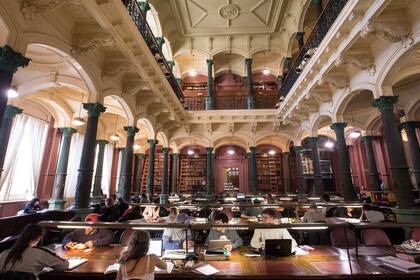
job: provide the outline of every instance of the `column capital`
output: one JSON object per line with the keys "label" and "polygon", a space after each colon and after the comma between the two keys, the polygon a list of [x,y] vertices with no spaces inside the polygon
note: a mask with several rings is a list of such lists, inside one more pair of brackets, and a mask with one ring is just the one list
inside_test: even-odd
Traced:
{"label": "column capital", "polygon": [[156,41],[161,48],[162,46],[165,42],[165,41],[164,37],[156,37]]}
{"label": "column capital", "polygon": [[295,34],[295,38],[298,40],[302,40],[304,36],[305,32],[296,32]]}
{"label": "column capital", "polygon": [[149,1],[147,0],[143,2],[141,2],[139,3],[140,7],[140,8],[145,15],[151,8],[149,4]]}
{"label": "column capital", "polygon": [[318,137],[314,136],[312,137],[308,137],[308,143],[311,145],[317,145],[318,141]]}
{"label": "column capital", "polygon": [[98,145],[103,146],[107,145],[109,142],[110,141],[99,139],[101,140],[98,140],[96,141]]}
{"label": "column capital", "polygon": [[155,139],[148,139],[147,141],[150,146],[154,146],[159,142]]}
{"label": "column capital", "polygon": [[69,127],[61,127],[63,128],[59,128],[60,132],[62,133],[64,137],[71,137],[73,133],[75,133],[77,130],[73,128]]}
{"label": "column capital", "polygon": [[282,82],[284,79],[283,75],[278,75],[277,78],[278,81]]}
{"label": "column capital", "polygon": [[283,152],[282,154],[283,156],[288,157],[290,153],[291,152]]}
{"label": "column capital", "polygon": [[133,126],[124,126],[124,130],[127,132],[127,136],[134,136],[138,131],[139,133],[139,129],[137,127]]}
{"label": "column capital", "polygon": [[293,146],[293,151],[296,153],[300,153],[302,149],[302,146]]}
{"label": "column capital", "polygon": [[247,64],[251,64],[252,62],[252,58],[245,58],[245,63]]}
{"label": "column capital", "polygon": [[255,153],[256,151],[256,147],[252,146],[250,147],[249,148],[249,149],[251,153]]}
{"label": "column capital", "polygon": [[168,61],[167,62],[170,67],[171,67],[175,66],[175,62],[172,60]]}
{"label": "column capital", "polygon": [[7,105],[6,108],[4,115],[4,118],[8,118],[11,119],[15,117],[17,115],[22,113],[23,111],[23,109],[21,109],[15,106],[11,105]]}
{"label": "column capital", "polygon": [[373,100],[372,102],[372,106],[377,108],[381,111],[385,110],[386,109],[394,109],[394,104],[398,102],[399,98],[399,96],[381,96],[378,98]]}
{"label": "column capital", "polygon": [[401,124],[402,128],[408,132],[409,131],[415,131],[416,128],[420,128],[420,121],[407,121],[402,123]]}
{"label": "column capital", "polygon": [[179,157],[180,154],[178,153],[172,153],[173,158],[175,158]]}
{"label": "column capital", "polygon": [[91,117],[99,117],[101,113],[105,112],[106,108],[102,104],[98,103],[83,103],[83,108],[88,111],[88,116]]}
{"label": "column capital", "polygon": [[362,136],[361,139],[363,141],[371,141],[375,140],[378,136],[370,135],[364,135],[366,136]]}
{"label": "column capital", "polygon": [[212,66],[214,63],[213,59],[207,59],[206,61],[208,66]]}
{"label": "column capital", "polygon": [[120,147],[116,149],[119,151],[125,151],[126,148],[124,147]]}
{"label": "column capital", "polygon": [[284,63],[287,64],[292,62],[292,57],[286,57]]}
{"label": "column capital", "polygon": [[168,153],[169,152],[169,148],[167,147],[163,147],[162,150],[163,153]]}
{"label": "column capital", "polygon": [[19,67],[23,67],[27,66],[30,62],[31,60],[27,58],[20,53],[13,50],[10,46],[6,45],[2,47],[0,47],[0,70],[4,70],[13,73],[15,73]]}
{"label": "column capital", "polygon": [[335,131],[339,130],[343,130],[344,132],[344,128],[348,125],[347,124],[346,122],[337,122],[339,123],[335,123],[331,124],[330,128]]}
{"label": "column capital", "polygon": [[139,158],[145,158],[145,154],[143,153],[136,153],[135,156]]}
{"label": "column capital", "polygon": [[210,151],[210,153],[214,151],[212,150],[215,148],[211,147],[206,147],[206,151],[209,153]]}

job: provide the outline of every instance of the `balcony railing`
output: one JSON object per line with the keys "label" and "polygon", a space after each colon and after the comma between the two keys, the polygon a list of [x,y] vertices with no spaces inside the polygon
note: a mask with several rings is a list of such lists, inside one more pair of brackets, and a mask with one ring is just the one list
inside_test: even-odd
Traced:
{"label": "balcony railing", "polygon": [[183,94],[181,89],[173,74],[169,65],[162,52],[156,39],[149,26],[137,0],[122,0],[122,1],[140,33],[148,46],[152,54],[156,60],[159,64],[170,85],[178,98],[183,103]]}
{"label": "balcony railing", "polygon": [[[214,109],[218,110],[247,109],[247,95],[234,95],[230,96],[214,96]],[[277,99],[277,95],[254,95],[254,99],[255,109],[274,109]],[[205,96],[198,96],[196,97],[184,97],[185,102],[184,105],[187,110],[192,111],[205,110]]]}
{"label": "balcony railing", "polygon": [[279,96],[286,97],[298,78],[300,73],[297,72],[298,66],[301,65],[304,58],[309,59],[305,56],[312,50],[317,48],[329,30],[344,7],[349,0],[330,0],[327,5],[324,9],[319,18],[307,41],[300,51],[294,63],[290,69],[288,69],[288,73],[284,80],[280,89],[279,90]]}

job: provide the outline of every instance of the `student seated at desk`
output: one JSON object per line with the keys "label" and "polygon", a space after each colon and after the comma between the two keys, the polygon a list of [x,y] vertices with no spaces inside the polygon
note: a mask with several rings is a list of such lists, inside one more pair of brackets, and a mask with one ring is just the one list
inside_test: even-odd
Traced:
{"label": "student seated at desk", "polygon": [[26,204],[23,210],[23,214],[32,214],[37,213],[37,212],[42,210],[41,206],[40,205],[40,199],[36,197],[34,198]]}
{"label": "student seated at desk", "polygon": [[[217,228],[217,227],[211,229],[205,243],[207,246],[209,242],[209,240],[216,240],[221,239],[230,240],[231,244],[232,245],[226,245],[225,247],[230,251],[233,249],[239,248],[243,244],[242,240],[237,233],[236,230],[229,229],[223,228]],[[213,224],[227,224],[228,222],[228,216],[222,211],[218,211],[214,214],[213,218]]]}
{"label": "student seated at desk", "polygon": [[[186,244],[185,240],[188,239],[188,248],[191,248],[193,245],[192,240],[191,242],[192,236],[190,230],[187,231],[187,235],[185,229],[170,228],[166,228],[163,232],[163,237],[162,235],[163,243],[163,249],[170,250],[186,248]],[[187,223],[190,221],[190,217],[184,213],[179,213],[176,218],[175,223],[180,224]]]}
{"label": "student seated at desk", "polygon": [[[241,218],[250,219],[256,218],[257,216],[261,215],[262,209],[261,207],[247,207],[243,212],[241,215]],[[261,203],[261,201],[257,199],[254,199],[253,201],[253,205],[260,205]]]}
{"label": "student seated at desk", "polygon": [[136,206],[126,210],[124,214],[118,219],[118,222],[124,222],[128,221],[137,220],[143,219],[143,214],[142,216],[140,206]]}
{"label": "student seated at desk", "polygon": [[145,219],[149,221],[157,219],[159,217],[158,213],[159,209],[159,207],[155,206],[146,206],[142,214]]}
{"label": "student seated at desk", "polygon": [[362,208],[362,210],[360,219],[366,219],[368,222],[373,223],[377,223],[382,222],[386,220],[384,215],[381,211],[375,210],[372,206],[368,204],[364,204]]}
{"label": "student seated at desk", "polygon": [[302,223],[310,223],[325,222],[325,216],[322,212],[322,210],[318,209],[316,204],[315,203],[311,203],[310,208],[311,209],[307,210],[301,220]]}
{"label": "student seated at desk", "polygon": [[[290,234],[287,229],[281,228],[275,228],[273,229],[255,229],[254,234],[251,241],[251,247],[258,249],[263,249],[265,244],[266,239],[292,239],[292,249],[298,246],[296,242]],[[262,211],[262,220],[264,224],[276,224],[276,211],[271,208],[267,208]]]}
{"label": "student seated at desk", "polygon": [[[89,227],[84,229],[78,229],[70,233],[65,236],[62,243],[64,248],[69,250],[76,249],[81,250],[98,246],[105,246],[111,244],[114,240],[113,234],[110,230],[102,228],[95,228]],[[90,214],[85,217],[85,222],[98,222],[98,214]],[[78,245],[78,243],[82,243],[84,245]]]}
{"label": "student seated at desk", "polygon": [[161,260],[154,254],[148,254],[150,237],[149,233],[145,231],[141,230],[136,230],[131,236],[128,244],[128,248],[123,252],[119,260],[120,266],[117,276],[116,280],[126,280],[133,279],[154,280],[154,270],[156,266],[162,269],[166,269],[167,264]]}
{"label": "student seated at desk", "polygon": [[19,236],[12,248],[4,251],[0,254],[0,271],[15,271],[32,273],[37,277],[45,267],[49,267],[59,271],[63,271],[68,269],[69,265],[68,261],[63,259],[48,249],[36,246],[43,237],[43,228],[36,224],[27,224]]}

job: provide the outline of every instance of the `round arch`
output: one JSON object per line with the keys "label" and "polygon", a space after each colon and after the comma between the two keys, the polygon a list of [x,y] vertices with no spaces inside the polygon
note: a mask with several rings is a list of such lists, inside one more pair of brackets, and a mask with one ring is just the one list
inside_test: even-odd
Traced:
{"label": "round arch", "polygon": [[166,135],[163,131],[158,131],[156,137],[156,138],[158,141],[162,146],[163,147],[167,148],[169,147],[169,143],[168,139]]}
{"label": "round arch", "polygon": [[244,139],[244,138],[237,136],[221,136],[213,140],[214,149],[216,150],[220,147],[226,145],[234,145],[238,146],[242,148],[246,151],[248,151],[250,146],[255,146],[253,145],[249,145]]}
{"label": "round arch", "polygon": [[140,118],[142,119],[137,120],[137,126],[141,125],[145,127],[146,128],[147,136],[148,139],[155,139],[156,137],[155,129],[154,128],[152,124],[149,119],[145,118]]}
{"label": "round arch", "polygon": [[319,129],[326,126],[327,125],[332,123],[333,122],[333,118],[332,115],[320,114],[318,115],[317,115],[311,120],[310,125],[310,129],[309,129],[312,135],[317,135]]}
{"label": "round arch", "polygon": [[193,134],[189,135],[191,136],[182,136],[171,139],[171,143],[174,143],[177,147],[179,151],[183,149],[186,146],[193,145],[197,145],[205,147],[212,147],[211,142],[211,140],[201,135]]}
{"label": "round arch", "polygon": [[135,111],[134,104],[126,102],[124,98],[119,95],[113,94],[115,92],[111,92],[107,91],[105,92],[104,93],[104,104],[113,107],[111,106],[119,105],[124,113],[125,117],[127,120],[128,125],[135,125],[135,119],[134,115]]}

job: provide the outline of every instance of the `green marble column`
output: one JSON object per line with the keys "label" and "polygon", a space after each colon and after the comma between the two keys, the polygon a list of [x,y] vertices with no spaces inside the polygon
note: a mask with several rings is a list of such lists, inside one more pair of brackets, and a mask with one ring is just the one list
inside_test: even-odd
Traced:
{"label": "green marble column", "polygon": [[91,204],[95,205],[100,204],[103,197],[102,192],[102,185],[103,169],[103,165],[105,150],[106,145],[109,143],[107,140],[97,140],[98,153],[97,155],[96,168],[94,180],[92,193]]}
{"label": "green marble column", "polygon": [[177,185],[178,171],[178,167],[179,153],[173,153],[172,156],[172,160],[171,179],[171,193],[177,193]]}
{"label": "green marble column", "polygon": [[57,165],[54,184],[52,196],[48,203],[51,210],[59,209],[63,210],[66,200],[64,200],[64,192],[66,180],[68,165],[69,153],[71,145],[71,140],[72,136],[76,131],[76,129],[69,127],[60,128],[60,130],[62,137],[60,148],[58,164]]}
{"label": "green marble column", "polygon": [[394,110],[394,104],[398,102],[398,96],[382,96],[372,101],[372,105],[380,110],[383,126],[383,132],[388,153],[391,173],[394,186],[397,195],[398,207],[402,209],[410,208],[414,206],[414,202],[413,187],[409,173],[400,131],[395,121]]}
{"label": "green marble column", "polygon": [[284,152],[282,154],[284,166],[284,174],[287,174],[286,181],[286,183],[284,187],[284,192],[287,193],[291,193],[292,186],[291,182],[290,169],[289,155],[290,156],[289,152]]}
{"label": "green marble column", "polygon": [[76,186],[75,200],[73,205],[71,207],[77,214],[82,216],[91,211],[90,204],[90,193],[92,184],[93,170],[94,165],[98,120],[101,113],[105,112],[106,107],[99,103],[83,103],[83,108],[87,110],[88,116],[85,132],[85,136],[83,144],[80,163],[78,171],[78,176]]}
{"label": "green marble column", "polygon": [[416,133],[416,128],[420,128],[420,121],[409,121],[407,122],[401,123],[403,128],[406,132],[408,140],[408,144],[411,156],[413,171],[413,173],[415,178],[417,190],[420,192],[420,149],[419,144]]}
{"label": "green marble column", "polygon": [[148,0],[144,1],[143,1],[139,3],[140,7],[140,9],[141,9],[143,13],[145,18],[146,18],[147,14],[147,13],[151,8]]}
{"label": "green marble column", "polygon": [[120,188],[123,184],[122,174],[123,170],[124,162],[125,162],[126,148],[122,147],[116,149],[119,151],[119,160],[118,171],[119,169],[118,176],[118,190],[117,195],[118,197],[122,197],[122,191],[124,191]]}
{"label": "green marble column", "polygon": [[10,105],[6,105],[6,106],[2,120],[0,131],[0,178],[3,171],[4,163],[8,145],[9,140],[14,118],[17,114],[22,114],[23,110],[17,107]]}
{"label": "green marble column", "polygon": [[324,191],[324,187],[322,179],[321,169],[319,157],[318,144],[318,137],[309,137],[308,140],[311,150],[311,154],[313,165],[313,169],[314,185],[311,191],[311,195],[314,196],[320,196]]}
{"label": "green marble column", "polygon": [[148,140],[149,146],[148,165],[148,170],[146,186],[146,191],[147,195],[151,198],[154,194],[154,180],[155,160],[155,150],[157,142],[158,141],[154,139],[150,139]]}
{"label": "green marble column", "polygon": [[119,187],[120,193],[120,197],[122,197],[125,201],[129,201],[131,193],[132,171],[133,147],[135,134],[140,130],[134,126],[125,126],[124,129],[127,133],[126,141],[125,156],[122,165],[121,173],[120,178],[121,178]]}
{"label": "green marble column", "polygon": [[246,68],[247,74],[247,86],[248,98],[247,103],[248,109],[253,109],[254,107],[253,85],[252,72],[252,58],[246,58],[245,61]]}
{"label": "green marble column", "polygon": [[249,147],[248,158],[248,189],[250,193],[255,194],[258,192],[257,175],[256,153],[256,147]]}
{"label": "green marble column", "polygon": [[213,177],[213,148],[211,147],[207,147],[206,149],[207,153],[206,160],[206,181],[207,193],[208,195],[212,195],[215,194],[214,182]]}
{"label": "green marble column", "polygon": [[212,59],[208,59],[206,60],[207,64],[207,78],[208,76],[207,83],[207,94],[205,102],[205,108],[206,110],[210,110],[214,109],[213,104],[213,98],[212,94],[213,88],[213,61]]}
{"label": "green marble column", "polygon": [[143,167],[145,158],[145,154],[141,153],[139,153],[137,154],[134,155],[138,158],[137,168],[136,171],[135,180],[134,194],[139,194],[141,190],[141,186],[143,173]]}
{"label": "green marble column", "polygon": [[344,130],[348,123],[334,123],[329,127],[335,132],[336,136],[336,146],[335,146],[337,153],[339,163],[340,181],[341,187],[340,185],[341,191],[345,201],[355,201],[357,198],[353,185],[350,166],[350,159],[346,143],[345,138]]}
{"label": "green marble column", "polygon": [[306,33],[302,32],[296,32],[295,35],[295,39],[297,40],[299,49],[300,50],[303,48],[304,44],[304,34]]}
{"label": "green marble column", "polygon": [[26,58],[21,53],[14,51],[10,46],[6,45],[0,48],[0,125],[2,122],[2,120],[5,113],[8,100],[8,95],[7,93],[11,86],[12,81],[14,73],[16,72],[19,67],[26,67],[30,63],[30,59]]}
{"label": "green marble column", "polygon": [[363,135],[362,140],[364,143],[367,161],[368,167],[369,176],[373,191],[381,191],[380,184],[380,179],[376,161],[373,147],[372,142],[375,138],[375,136],[364,136]]}
{"label": "green marble column", "polygon": [[302,158],[301,154],[302,148],[301,146],[294,146],[293,148],[295,153],[296,159],[297,180],[298,196],[299,201],[303,200],[304,196],[305,196],[305,190],[304,179],[302,171],[303,170],[302,165]]}
{"label": "green marble column", "polygon": [[169,178],[168,174],[169,162],[169,148],[165,147],[163,149],[162,147],[163,159],[163,160],[162,181],[160,199],[160,204],[166,204],[168,203],[169,185]]}

